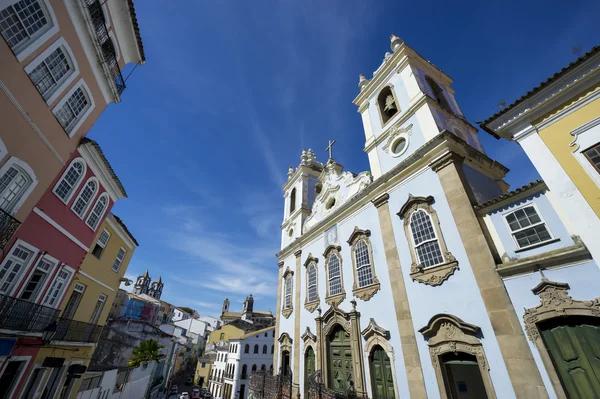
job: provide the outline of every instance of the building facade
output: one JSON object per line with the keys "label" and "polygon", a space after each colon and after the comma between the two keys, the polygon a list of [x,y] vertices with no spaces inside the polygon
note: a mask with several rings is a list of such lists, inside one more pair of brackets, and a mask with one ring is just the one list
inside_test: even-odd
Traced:
{"label": "building facade", "polygon": [[505,138],[517,142],[523,149],[551,191],[549,197],[567,218],[570,229],[581,237],[597,261],[600,259],[600,249],[596,244],[600,231],[600,66],[600,45],[579,58],[511,104],[480,124],[483,129],[497,138]]}
{"label": "building facade", "polygon": [[273,325],[275,319],[273,315],[270,311],[266,311],[254,310],[254,299],[251,293],[244,301],[241,312],[234,312],[230,310],[230,302],[228,298],[226,298],[223,304],[220,318],[221,322],[225,324],[235,320],[240,319],[252,323],[257,323],[266,326]]}
{"label": "building facade", "polygon": [[[587,248],[564,227],[568,222],[552,204],[543,182],[510,192],[503,178],[509,169],[486,156],[476,129],[467,121],[456,100],[451,79],[392,34],[391,49],[370,80],[361,74],[356,104],[363,121],[370,172],[348,173],[333,157],[330,143],[328,161],[321,164],[312,150],[303,151],[298,168],[290,168],[284,190],[285,203],[281,239],[274,361],[275,369],[293,373],[294,395],[307,393],[310,376],[319,371],[327,388],[344,395],[350,390],[375,398],[533,398],[566,397],[558,388],[570,374],[568,370],[550,370],[554,361],[560,361],[556,346],[548,348],[539,337],[544,334],[589,332],[591,337],[597,334],[598,319],[588,319],[598,304],[591,294],[600,276],[588,272],[597,266]],[[559,318],[562,309],[580,308],[585,303],[588,309],[577,314],[587,318]],[[600,342],[596,337],[589,341],[573,339],[574,346]],[[593,369],[582,367],[587,378],[595,385]],[[576,353],[582,365],[586,360],[585,351]]]}

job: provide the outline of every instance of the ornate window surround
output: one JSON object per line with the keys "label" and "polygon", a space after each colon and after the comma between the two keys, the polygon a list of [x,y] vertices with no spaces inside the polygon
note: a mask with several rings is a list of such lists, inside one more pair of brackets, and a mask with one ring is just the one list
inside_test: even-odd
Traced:
{"label": "ornate window surround", "polygon": [[[375,102],[377,109],[382,129],[391,122],[396,117],[401,114],[401,110],[395,90],[393,83],[388,83],[378,91],[377,96],[375,99]],[[382,113],[383,111],[379,103],[379,97],[384,89],[389,88],[394,99],[395,104],[397,108],[397,110],[395,114],[389,117],[388,121],[383,121]]]}
{"label": "ornate window surround", "polygon": [[290,316],[293,312],[293,293],[294,295],[293,286],[293,279],[290,281],[292,281],[292,285],[291,289],[292,293],[292,299],[290,302],[290,306],[288,307],[285,306],[286,286],[287,275],[293,276],[294,272],[288,266],[282,275],[283,284],[282,303],[282,314],[286,319],[290,317]]}
{"label": "ornate window surround", "polygon": [[[390,336],[390,332],[379,326],[372,317],[370,319],[369,324],[361,333],[365,341],[364,349],[367,359],[369,359],[372,351],[376,346],[380,346],[386,353],[390,361],[392,375],[393,379],[395,399],[399,399],[398,385],[397,380],[395,366],[395,355],[393,347],[389,342]],[[365,367],[365,373],[369,373],[367,380],[371,379],[369,367]],[[374,397],[373,392],[370,392],[370,397]],[[372,384],[369,384],[370,389],[373,389]]]}
{"label": "ornate window surround", "polygon": [[[318,306],[320,302],[320,298],[318,292],[319,281],[318,277],[319,273],[318,268],[318,258],[313,257],[310,252],[304,264],[306,271],[306,296],[304,306],[309,312],[313,313]],[[315,300],[309,302],[309,266],[314,265],[316,272],[316,287],[317,291]]]}
{"label": "ornate window surround", "polygon": [[[412,261],[410,275],[413,281],[418,281],[427,285],[436,286],[440,285],[450,277],[459,267],[457,260],[447,248],[440,226],[439,219],[435,210],[432,206],[434,199],[432,196],[425,197],[415,196],[409,193],[409,198],[397,214],[404,222],[405,233],[409,244]],[[425,267],[418,263],[418,257],[415,248],[414,241],[410,225],[411,217],[414,212],[421,209],[424,210],[430,217],[435,231],[444,262],[435,266]]]}
{"label": "ornate window surround", "polygon": [[600,297],[586,301],[574,300],[568,293],[570,286],[566,283],[549,281],[540,270],[542,277],[542,281],[531,291],[536,295],[540,297],[540,304],[533,308],[525,309],[523,319],[527,335],[538,350],[541,358],[552,384],[558,398],[562,399],[566,399],[567,397],[551,358],[541,336],[538,324],[551,319],[560,317],[577,316],[583,316],[600,317]]}
{"label": "ornate window surround", "polygon": [[302,334],[301,339],[303,340],[304,344],[304,353],[306,353],[306,351],[310,346],[312,348],[316,357],[317,349],[317,337],[311,332],[310,327],[307,326],[305,332]]}
{"label": "ornate window surround", "polygon": [[[279,353],[279,357],[280,361],[283,361],[283,355],[286,350],[289,354],[290,358],[291,361],[292,352],[293,348],[293,340],[289,335],[289,334],[285,332],[283,333],[282,333],[278,339],[279,345],[280,343]],[[281,370],[282,366],[280,365],[279,369]],[[291,370],[292,366],[290,363],[290,368]]]}
{"label": "ornate window surround", "polygon": [[[351,247],[351,254],[353,269],[354,281],[352,291],[353,295],[361,300],[368,301],[379,291],[381,286],[375,272],[372,246],[369,238],[371,234],[370,230],[362,230],[355,226],[355,227],[347,242]],[[359,287],[357,266],[355,253],[356,245],[361,240],[363,240],[367,246],[369,255],[370,265],[369,265],[372,275],[373,283],[362,287]]]}
{"label": "ornate window surround", "polygon": [[[325,301],[328,305],[333,306],[337,306],[346,298],[346,294],[344,285],[343,270],[343,263],[342,258],[340,252],[342,247],[333,245],[329,245],[326,249],[323,255],[325,259],[326,293]],[[329,290],[329,258],[331,254],[335,254],[338,258],[339,262],[340,273],[341,293],[334,295],[330,295]]]}
{"label": "ornate window surround", "polygon": [[489,372],[489,366],[481,343],[478,337],[482,335],[479,327],[465,322],[459,318],[455,316],[447,314],[437,314],[431,318],[427,325],[419,330],[428,341],[431,359],[436,375],[441,399],[447,399],[451,396],[446,390],[440,358],[441,355],[451,352],[461,352],[475,356],[478,364],[487,395],[489,399],[497,399]]}

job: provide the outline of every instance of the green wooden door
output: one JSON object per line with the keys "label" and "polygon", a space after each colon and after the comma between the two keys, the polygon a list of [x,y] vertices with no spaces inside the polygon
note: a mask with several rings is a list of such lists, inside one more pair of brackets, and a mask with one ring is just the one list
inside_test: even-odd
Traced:
{"label": "green wooden door", "polygon": [[350,338],[346,332],[339,325],[329,336],[329,354],[328,358],[329,368],[329,387],[338,392],[343,394],[347,393],[353,380],[352,359]]}
{"label": "green wooden door", "polygon": [[548,324],[541,326],[542,336],[567,395],[572,399],[600,399],[600,320],[595,318],[585,318],[573,317],[573,318],[553,320]]}
{"label": "green wooden door", "polygon": [[390,360],[384,350],[377,344],[371,353],[370,359],[370,366],[371,382],[373,393],[373,399],[392,399],[395,397],[394,392],[394,386]]}
{"label": "green wooden door", "polygon": [[308,347],[305,356],[305,365],[304,382],[305,398],[309,398],[309,377],[313,375],[315,371],[315,354],[312,347]]}

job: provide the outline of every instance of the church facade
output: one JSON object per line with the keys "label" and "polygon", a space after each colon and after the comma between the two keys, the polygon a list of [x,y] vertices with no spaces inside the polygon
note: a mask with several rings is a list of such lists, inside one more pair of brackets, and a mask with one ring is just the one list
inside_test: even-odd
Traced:
{"label": "church facade", "polygon": [[242,309],[242,312],[235,312],[230,310],[230,302],[228,298],[224,299],[220,320],[225,324],[231,323],[233,321],[238,320],[242,320],[249,323],[266,326],[274,326],[275,318],[271,311],[266,311],[254,310],[254,299],[251,293],[244,301]]}
{"label": "church facade", "polygon": [[133,293],[137,295],[145,294],[150,296],[160,301],[160,299],[164,285],[160,276],[156,281],[152,282],[147,269],[147,271],[138,277],[134,285]]}
{"label": "church facade", "polygon": [[391,37],[391,51],[369,81],[361,74],[360,92],[354,101],[363,120],[370,171],[355,174],[344,170],[331,156],[321,164],[312,150],[303,150],[299,167],[290,169],[283,189],[285,202],[280,251],[274,361],[275,369],[291,373],[298,394],[307,396],[310,376],[319,371],[327,387],[341,394],[351,391],[373,398],[565,398],[600,391],[600,383],[594,375],[596,348],[600,347],[600,301],[596,298],[600,269],[570,224],[564,219],[545,183],[540,181],[510,192],[503,179],[509,169],[486,156],[475,129],[465,118],[455,98],[451,79],[395,36]]}

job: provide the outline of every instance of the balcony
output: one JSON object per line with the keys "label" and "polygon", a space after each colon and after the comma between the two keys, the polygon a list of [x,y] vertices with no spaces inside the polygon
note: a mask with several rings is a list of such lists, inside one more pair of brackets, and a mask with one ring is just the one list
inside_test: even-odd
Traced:
{"label": "balcony", "polygon": [[110,76],[114,85],[112,89],[116,91],[118,100],[121,94],[125,88],[125,82],[118,64],[116,54],[115,45],[109,36],[104,13],[100,1],[96,0],[79,0],[79,4],[83,9],[88,25],[88,27],[92,36],[100,62],[106,74]]}
{"label": "balcony", "polygon": [[59,311],[56,309],[8,296],[4,295],[0,295],[0,328],[4,329],[25,331],[30,332],[41,332],[50,324],[55,321]]}
{"label": "balcony", "polygon": [[1,249],[5,248],[13,235],[19,226],[20,222],[8,213],[1,209],[0,210],[0,247]]}
{"label": "balcony", "polygon": [[65,341],[74,342],[93,343],[97,343],[101,334],[103,327],[96,324],[92,324],[76,321],[69,319],[64,319],[60,318],[57,323],[57,330],[56,334],[53,338],[54,341]]}

